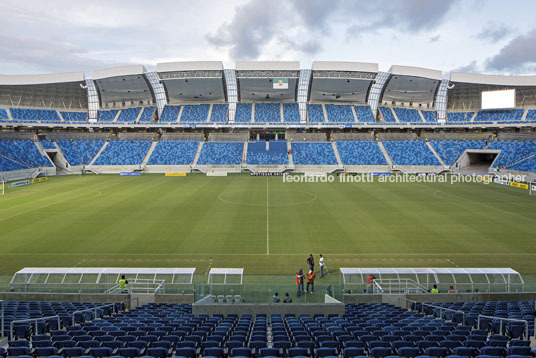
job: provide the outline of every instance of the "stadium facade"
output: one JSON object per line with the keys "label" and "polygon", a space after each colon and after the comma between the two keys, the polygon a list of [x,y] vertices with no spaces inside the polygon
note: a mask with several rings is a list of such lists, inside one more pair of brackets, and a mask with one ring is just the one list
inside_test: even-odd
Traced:
{"label": "stadium facade", "polygon": [[259,172],[386,172],[433,173],[466,171],[536,173],[536,76],[503,76],[452,72],[446,78],[442,71],[423,68],[393,65],[388,72],[379,71],[377,63],[315,61],[310,69],[302,69],[298,61],[238,61],[234,69],[227,69],[218,61],[158,63],[155,71],[147,71],[143,65],[128,66],[96,70],[89,79],[82,72],[39,75],[0,75],[0,118],[2,145],[0,169],[3,181],[44,174],[70,174],[88,170],[98,173],[133,171],[158,172],[188,172],[196,170],[215,175],[244,171]]}

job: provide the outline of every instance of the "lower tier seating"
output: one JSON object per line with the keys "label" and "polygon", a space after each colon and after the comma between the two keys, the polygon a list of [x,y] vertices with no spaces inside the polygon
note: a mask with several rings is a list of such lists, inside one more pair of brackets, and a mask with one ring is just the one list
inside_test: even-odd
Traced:
{"label": "lower tier seating", "polygon": [[376,141],[368,140],[362,141],[337,141],[337,147],[341,160],[344,165],[388,165],[387,161],[382,153],[378,144]]}
{"label": "lower tier seating", "polygon": [[189,165],[193,163],[199,145],[199,141],[162,141],[158,142],[147,163],[147,165]]}
{"label": "lower tier seating", "polygon": [[88,165],[105,143],[105,140],[57,140],[56,142],[62,151],[64,156],[67,161],[71,166],[84,165]]}
{"label": "lower tier seating", "polygon": [[419,140],[403,140],[399,141],[383,141],[383,144],[394,165],[416,165],[439,166],[441,164],[432,152],[428,147],[425,141]]}
{"label": "lower tier seating", "polygon": [[140,141],[118,140],[114,140],[109,142],[107,146],[99,156],[93,165],[137,165],[142,163],[153,141]]}
{"label": "lower tier seating", "polygon": [[265,141],[248,142],[248,147],[246,160],[247,164],[258,165],[283,165],[288,164],[289,160],[288,158],[287,141],[271,141],[268,143],[269,149],[267,150]]}
{"label": "lower tier seating", "polygon": [[205,142],[203,145],[197,164],[200,165],[238,165],[242,164],[244,143],[240,142]]}
{"label": "lower tier seating", "polygon": [[312,142],[310,143],[294,142],[291,144],[294,164],[299,165],[337,165],[338,163],[333,148],[332,143],[326,142]]}

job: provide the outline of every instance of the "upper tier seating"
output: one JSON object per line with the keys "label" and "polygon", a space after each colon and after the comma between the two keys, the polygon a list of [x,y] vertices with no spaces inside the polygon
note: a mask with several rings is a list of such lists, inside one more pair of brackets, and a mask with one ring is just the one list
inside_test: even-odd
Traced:
{"label": "upper tier seating", "polygon": [[100,110],[98,111],[97,120],[98,122],[109,123],[114,121],[117,115],[118,111],[119,110]]}
{"label": "upper tier seating", "polygon": [[197,164],[202,165],[239,165],[242,163],[244,142],[204,142]]}
{"label": "upper tier seating", "polygon": [[299,111],[299,107],[297,103],[284,103],[283,106],[284,122],[289,123],[299,123],[300,121]]}
{"label": "upper tier seating", "polygon": [[320,123],[325,122],[324,112],[321,104],[308,104],[307,107],[307,121],[310,122],[315,123]]}
{"label": "upper tier seating", "polygon": [[181,108],[181,106],[166,105],[163,110],[160,118],[160,122],[169,122],[173,123],[177,122],[178,116],[180,112]]}
{"label": "upper tier seating", "polygon": [[517,141],[501,140],[496,140],[491,143],[488,147],[488,149],[500,149],[501,151],[497,159],[493,162],[494,167],[499,168],[507,167],[515,162],[525,158],[535,153],[536,153],[536,141],[524,140]]}
{"label": "upper tier seating", "polygon": [[88,165],[102,147],[106,141],[102,139],[103,140],[57,140],[56,142],[62,151],[66,160],[71,166],[84,165]]}
{"label": "upper tier seating", "polygon": [[377,142],[372,140],[360,140],[356,141],[337,141],[337,147],[341,160],[344,165],[388,165],[388,163],[380,149],[380,148]]}
{"label": "upper tier seating", "polygon": [[416,122],[419,123],[423,123],[422,119],[419,114],[418,110],[414,109],[402,108],[394,108],[394,110],[398,118],[399,122],[405,122],[412,123]]}
{"label": "upper tier seating", "polygon": [[6,109],[0,108],[0,119],[9,119],[9,117]]}
{"label": "upper tier seating", "polygon": [[358,106],[354,106],[354,107],[358,121],[359,122],[364,123],[362,122],[369,123],[374,123],[375,119],[369,106],[367,105],[362,105]]}
{"label": "upper tier seating", "polygon": [[114,140],[109,142],[107,146],[99,156],[93,165],[137,165],[142,163],[152,143],[151,141],[140,141],[118,140]]}
{"label": "upper tier seating", "polygon": [[159,141],[153,151],[146,165],[188,165],[192,164],[196,154],[199,143],[198,141],[180,141],[171,140],[167,141]]}
{"label": "upper tier seating", "polygon": [[208,117],[210,106],[209,104],[202,104],[198,105],[184,105],[180,120],[180,122],[185,123],[199,123],[206,122]]}
{"label": "upper tier seating", "polygon": [[428,111],[422,110],[424,111],[421,111],[426,122],[437,122],[437,111]]}
{"label": "upper tier seating", "polygon": [[532,109],[527,111],[526,121],[535,121],[536,119],[536,109]]}
{"label": "upper tier seating", "polygon": [[291,143],[294,164],[299,165],[337,165],[338,163],[333,148],[332,143],[326,142],[295,142]]}
{"label": "upper tier seating", "polygon": [[384,122],[391,123],[396,123],[396,119],[393,114],[391,108],[387,107],[379,107],[380,111],[382,114],[384,121]]}
{"label": "upper tier seating", "polygon": [[[16,140],[2,139],[0,142],[0,155],[7,159],[3,161],[5,167],[0,167],[0,171],[6,171],[13,170],[34,168],[48,166],[53,166],[47,156],[42,156],[35,144],[32,140]],[[12,162],[16,162],[18,164],[13,164]]]}
{"label": "upper tier seating", "polygon": [[281,103],[255,103],[255,123],[281,123]]}
{"label": "upper tier seating", "polygon": [[420,140],[403,140],[399,141],[383,141],[383,144],[394,165],[421,165],[438,166],[442,164],[440,163],[424,141]]}
{"label": "upper tier seating", "polygon": [[61,111],[60,113],[64,120],[71,123],[87,123],[88,121],[88,113],[86,112],[79,112],[65,111]]}
{"label": "upper tier seating", "polygon": [[521,120],[524,113],[524,109],[506,109],[504,110],[482,110],[478,112],[476,116],[475,121],[481,122],[488,121],[504,121]]}
{"label": "upper tier seating", "polygon": [[250,103],[237,103],[236,108],[235,118],[235,122],[243,123],[247,123],[251,122],[252,110],[252,104]]}
{"label": "upper tier seating", "polygon": [[342,105],[326,104],[325,106],[328,122],[335,123],[355,123],[355,119],[350,105]]}
{"label": "upper tier seating", "polygon": [[228,104],[213,104],[212,109],[210,120],[211,122],[218,123],[223,123],[227,122],[228,114]]}
{"label": "upper tier seating", "polygon": [[534,155],[530,157],[522,160],[506,167],[511,170],[512,170],[528,172],[536,172],[536,156]]}
{"label": "upper tier seating", "polygon": [[141,110],[141,107],[133,107],[135,108],[130,108],[122,109],[117,119],[117,122],[134,123],[136,120]]}
{"label": "upper tier seating", "polygon": [[58,114],[55,110],[41,109],[15,108],[11,108],[10,110],[13,120],[32,121],[38,121],[59,122],[61,121]]}
{"label": "upper tier seating", "polygon": [[143,108],[143,111],[139,119],[139,123],[148,123],[152,121],[156,108],[153,106],[149,106],[151,107],[147,107]]}
{"label": "upper tier seating", "polygon": [[473,116],[475,112],[450,112],[448,113],[447,114],[447,121],[450,122],[469,122]]}
{"label": "upper tier seating", "polygon": [[257,141],[248,143],[247,157],[246,158],[247,164],[258,165],[281,165],[288,164],[289,160],[288,158],[287,141],[269,141],[269,151],[266,150],[266,141]]}
{"label": "upper tier seating", "polygon": [[466,149],[483,149],[486,144],[486,140],[431,140],[430,143],[434,149],[442,159],[446,165],[453,165],[460,157]]}

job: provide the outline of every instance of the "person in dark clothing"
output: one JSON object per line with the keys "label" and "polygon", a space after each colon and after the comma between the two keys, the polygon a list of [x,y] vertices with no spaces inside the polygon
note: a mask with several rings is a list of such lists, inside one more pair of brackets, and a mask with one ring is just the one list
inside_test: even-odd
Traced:
{"label": "person in dark clothing", "polygon": [[307,261],[306,259],[308,266],[309,264],[309,271],[313,271],[314,273],[314,261],[313,254],[309,254],[311,255],[307,258]]}

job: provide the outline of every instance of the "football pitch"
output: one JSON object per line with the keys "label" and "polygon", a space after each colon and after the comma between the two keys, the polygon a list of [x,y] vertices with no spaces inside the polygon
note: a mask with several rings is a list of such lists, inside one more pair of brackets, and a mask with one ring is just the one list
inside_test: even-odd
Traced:
{"label": "football pitch", "polygon": [[536,274],[536,197],[529,197],[527,191],[494,184],[468,183],[341,183],[336,180],[332,183],[284,183],[282,177],[251,177],[247,175],[167,177],[155,174],[138,177],[121,177],[117,175],[54,177],[47,182],[8,190],[0,199],[0,274],[8,275],[24,267],[196,267],[199,274],[204,274],[212,267],[243,267],[246,274],[294,274],[309,254],[324,254],[328,269],[334,274],[339,267],[511,267],[525,274]]}

